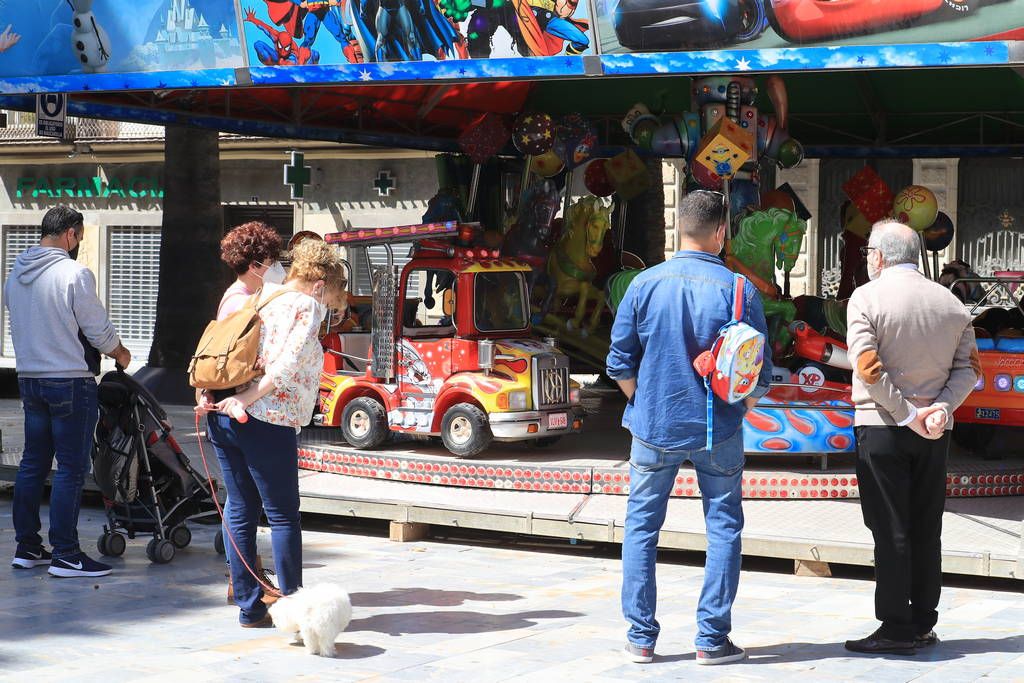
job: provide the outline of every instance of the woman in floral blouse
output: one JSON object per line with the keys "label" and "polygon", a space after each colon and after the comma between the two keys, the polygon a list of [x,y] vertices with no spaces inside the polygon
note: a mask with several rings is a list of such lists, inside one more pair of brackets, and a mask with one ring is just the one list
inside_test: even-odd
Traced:
{"label": "woman in floral blouse", "polygon": [[[325,298],[344,297],[345,283],[343,264],[335,248],[317,240],[305,240],[294,247],[292,268],[284,285],[265,284],[259,295],[262,301],[283,290],[259,312],[262,322],[259,357],[266,374],[214,405],[217,412],[210,421],[209,434],[218,456],[231,505],[226,512],[227,527],[247,565],[256,567],[256,532],[261,511],[265,511],[269,522],[275,567],[282,593],[286,595],[301,587],[301,534],[299,508],[297,454],[297,432],[310,420],[318,392],[323,356],[317,333],[326,314]],[[230,539],[226,542],[236,604],[241,608],[240,623],[245,628],[272,626],[263,598],[263,590],[239,559]]]}

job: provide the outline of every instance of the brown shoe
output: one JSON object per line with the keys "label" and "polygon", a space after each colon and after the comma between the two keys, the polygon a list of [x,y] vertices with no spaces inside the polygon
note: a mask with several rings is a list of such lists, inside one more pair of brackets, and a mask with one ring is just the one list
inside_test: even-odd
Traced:
{"label": "brown shoe", "polygon": [[273,621],[271,616],[269,613],[257,621],[250,623],[240,623],[240,627],[249,629],[264,628],[273,628]]}
{"label": "brown shoe", "polygon": [[[271,571],[264,569],[261,557],[257,555],[256,562],[256,570],[260,577],[266,584],[276,587],[274,583],[270,578]],[[229,605],[234,605],[234,593],[232,581],[229,570],[228,575],[228,584],[226,602]],[[262,599],[264,603],[268,606],[276,602],[277,597],[271,596],[265,594]]]}

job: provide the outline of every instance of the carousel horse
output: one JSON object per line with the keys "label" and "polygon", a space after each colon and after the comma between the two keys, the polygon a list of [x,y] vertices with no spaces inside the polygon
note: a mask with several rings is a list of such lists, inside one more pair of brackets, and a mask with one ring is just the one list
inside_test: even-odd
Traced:
{"label": "carousel horse", "polygon": [[780,269],[788,274],[795,265],[806,229],[806,223],[789,210],[771,208],[751,213],[741,219],[738,234],[729,242],[726,261],[730,268],[747,276],[761,292],[765,315],[768,321],[769,335],[778,354],[789,348],[792,339],[788,327],[795,317],[796,307],[788,297],[784,298],[775,282],[775,272]]}
{"label": "carousel horse", "polygon": [[[541,318],[549,312],[556,298],[563,300],[570,297],[578,296],[573,318],[566,322],[567,329],[578,329],[584,332],[592,332],[598,325],[605,303],[603,289],[593,284],[597,274],[592,258],[597,257],[603,247],[605,235],[611,226],[611,205],[596,197],[585,197],[574,203],[569,210],[569,216],[564,233],[552,251],[546,267],[550,282],[541,312]],[[588,303],[592,298],[595,305],[585,328],[583,323]]]}

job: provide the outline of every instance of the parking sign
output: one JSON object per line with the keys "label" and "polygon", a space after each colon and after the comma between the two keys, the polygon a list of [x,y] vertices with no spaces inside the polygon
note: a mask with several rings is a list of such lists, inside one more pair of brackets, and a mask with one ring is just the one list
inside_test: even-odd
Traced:
{"label": "parking sign", "polygon": [[51,93],[47,94],[37,95],[37,135],[43,137],[63,138],[65,134],[65,125],[67,105],[67,97],[61,93]]}

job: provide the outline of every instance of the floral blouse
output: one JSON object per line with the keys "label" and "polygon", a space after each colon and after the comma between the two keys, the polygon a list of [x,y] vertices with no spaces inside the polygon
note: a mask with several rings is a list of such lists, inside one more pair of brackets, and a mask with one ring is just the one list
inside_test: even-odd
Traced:
{"label": "floral blouse", "polygon": [[[310,420],[318,393],[323,360],[323,351],[317,335],[321,322],[318,316],[319,306],[313,298],[299,292],[283,294],[260,310],[261,324],[259,359],[267,375],[273,379],[275,388],[273,392],[256,401],[247,408],[247,414],[266,423],[292,427],[297,431]],[[281,286],[265,285],[264,297],[274,292]]]}

